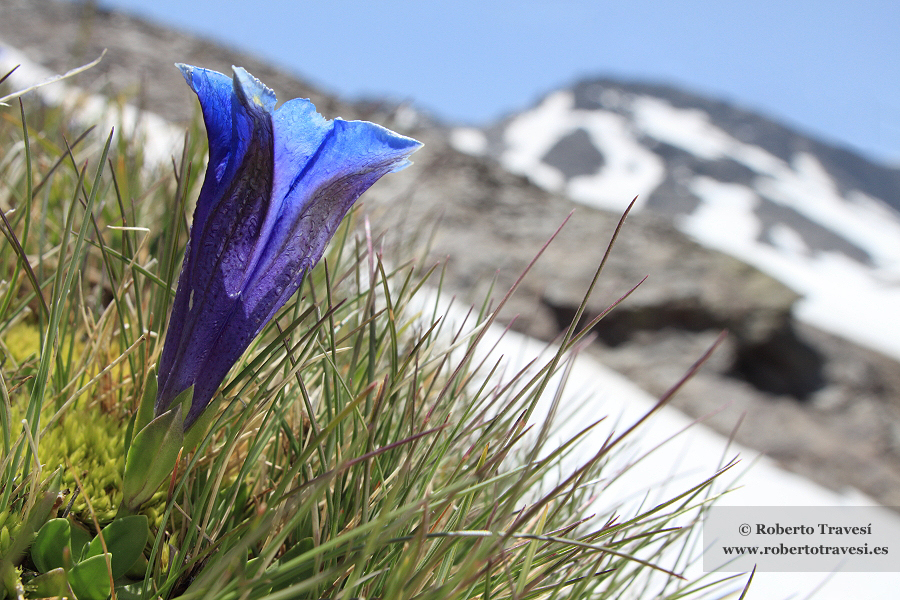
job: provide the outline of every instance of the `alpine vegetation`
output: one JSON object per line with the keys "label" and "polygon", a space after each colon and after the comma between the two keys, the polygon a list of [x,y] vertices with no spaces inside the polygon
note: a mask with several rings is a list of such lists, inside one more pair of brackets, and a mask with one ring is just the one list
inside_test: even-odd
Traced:
{"label": "alpine vegetation", "polygon": [[[730,463],[689,481],[648,489],[644,501],[625,506],[612,498],[612,487],[640,459],[627,446],[680,383],[640,420],[611,432],[600,417],[567,435],[555,420],[578,349],[585,344],[597,319],[584,317],[587,299],[558,343],[520,368],[497,354],[494,322],[518,283],[495,304],[489,297],[472,310],[450,311],[440,265],[430,264],[413,231],[380,236],[377,227],[360,227],[357,198],[381,177],[406,166],[420,143],[368,122],[323,119],[307,100],[292,100],[276,109],[274,93],[239,67],[231,76],[182,64],[183,75],[199,99],[204,124],[195,118],[171,167],[145,164],[140,138],[97,131],[66,108],[47,107],[32,96],[0,111],[0,474],[0,599],[64,597],[80,600],[243,600],[384,598],[390,600],[719,597],[743,583],[696,572],[698,521],[714,498],[713,481]],[[187,205],[198,198],[190,228]],[[595,289],[605,258],[586,291]],[[203,181],[193,170],[207,160]]]}

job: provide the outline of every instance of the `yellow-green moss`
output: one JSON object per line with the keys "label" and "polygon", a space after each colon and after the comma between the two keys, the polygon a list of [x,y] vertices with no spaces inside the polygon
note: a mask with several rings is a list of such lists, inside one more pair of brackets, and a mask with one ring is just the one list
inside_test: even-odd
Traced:
{"label": "yellow-green moss", "polygon": [[20,523],[16,515],[9,512],[9,510],[2,510],[0,513],[0,556],[4,556],[10,545],[11,541],[15,536],[18,531]]}
{"label": "yellow-green moss", "polygon": [[40,342],[41,334],[39,330],[36,326],[24,322],[20,322],[8,329],[4,336],[4,343],[10,354],[15,362],[20,364],[33,355],[37,354],[40,349]]}
{"label": "yellow-green moss", "polygon": [[85,494],[89,499],[99,521],[110,521],[114,516],[122,497],[122,474],[124,470],[124,440],[125,424],[98,408],[88,407],[70,410],[62,420],[51,427],[39,442],[40,459],[47,469],[53,470],[60,466],[65,468],[63,479],[64,485],[74,491],[76,486],[74,473],[66,467],[66,460],[71,464],[84,488],[76,500],[72,510],[76,515],[87,522],[91,521],[85,498]]}

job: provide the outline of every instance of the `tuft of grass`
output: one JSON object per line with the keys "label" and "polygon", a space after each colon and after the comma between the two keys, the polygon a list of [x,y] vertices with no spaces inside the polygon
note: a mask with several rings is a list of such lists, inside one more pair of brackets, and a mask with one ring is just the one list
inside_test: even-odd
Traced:
{"label": "tuft of grass", "polygon": [[[194,451],[183,454],[169,483],[149,509],[152,534],[139,568],[117,583],[116,597],[241,600],[385,598],[397,599],[670,598],[718,596],[729,582],[682,580],[715,476],[685,486],[682,492],[624,515],[603,504],[603,488],[620,475],[606,468],[636,430],[631,427],[587,458],[577,455],[578,443],[593,432],[590,424],[561,445],[551,441],[556,411],[569,370],[592,325],[576,329],[580,314],[547,358],[516,370],[490,349],[487,335],[506,296],[493,309],[489,300],[457,319],[446,305],[440,269],[413,259],[421,248],[384,248],[355,210],[345,222],[327,254],[295,297],[246,353],[215,400],[213,423]],[[25,583],[38,574],[26,551],[32,535],[48,517],[67,516],[91,531],[113,517],[120,494],[125,432],[160,351],[204,154],[197,122],[169,170],[144,165],[138,141],[70,128],[75,120],[57,109],[21,106],[19,113],[0,111],[0,208],[3,251],[0,260],[0,444],[0,577],[13,573]],[[14,593],[4,580],[0,598]]]}

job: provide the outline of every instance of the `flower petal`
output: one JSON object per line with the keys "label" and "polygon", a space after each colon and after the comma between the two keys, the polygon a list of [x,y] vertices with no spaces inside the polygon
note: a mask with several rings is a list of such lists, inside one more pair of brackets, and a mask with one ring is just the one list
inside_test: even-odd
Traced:
{"label": "flower petal", "polygon": [[282,116],[289,103],[277,112],[275,118],[275,172],[274,197],[282,198],[280,214],[264,249],[265,255],[256,267],[243,298],[244,311],[255,321],[267,322],[296,290],[305,272],[317,263],[342,219],[361,194],[386,173],[398,170],[410,164],[409,156],[421,146],[419,142],[368,122],[335,119],[328,135],[300,172],[285,167],[291,163],[283,158],[291,155],[290,140],[297,139],[290,127],[291,120]]}
{"label": "flower petal", "polygon": [[177,64],[187,82],[201,100],[201,108],[209,141],[209,165],[221,165],[228,155],[232,144],[232,117],[231,110],[233,91],[232,79],[223,74],[218,72],[183,64]]}
{"label": "flower petal", "polygon": [[186,429],[199,417],[234,363],[300,285],[306,272],[317,263],[343,217],[361,194],[386,173],[404,168],[420,143],[369,122],[326,121],[308,100],[292,100],[276,111],[274,93],[244,70],[235,67],[233,79],[212,71],[179,65],[201,102],[210,142],[209,163],[195,213],[160,365],[156,411],[159,415],[182,390],[194,385],[193,402],[184,423]]}
{"label": "flower petal", "polygon": [[[215,111],[225,111],[220,73],[194,69],[188,71],[203,108],[206,122],[214,124],[210,140],[210,161],[198,201],[163,354],[161,358],[157,412],[163,410],[174,397],[194,383],[236,307],[249,269],[248,263],[260,238],[262,219],[269,209],[273,163],[273,141],[271,112],[275,95],[242,69],[236,69],[230,101],[227,106],[228,118],[213,115]],[[221,125],[227,121],[232,126],[227,130]]]}

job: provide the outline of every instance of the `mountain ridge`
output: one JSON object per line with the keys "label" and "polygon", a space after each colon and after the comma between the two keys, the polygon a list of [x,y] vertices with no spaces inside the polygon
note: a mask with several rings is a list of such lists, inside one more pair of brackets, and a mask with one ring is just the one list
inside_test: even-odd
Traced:
{"label": "mountain ridge", "polygon": [[[794,124],[781,122],[776,117],[772,117],[730,101],[708,96],[669,84],[649,81],[624,81],[600,77],[596,78],[581,78],[573,85],[580,108],[588,109],[597,107],[585,92],[593,86],[617,86],[635,93],[657,96],[670,102],[675,108],[704,110],[713,117],[715,123],[741,141],[758,145],[783,160],[789,160],[792,154],[803,151],[811,151],[820,156],[824,155],[832,157],[825,165],[829,172],[838,171],[854,188],[883,199],[895,209],[900,210],[900,169],[867,156],[861,151],[834,141],[826,141]],[[784,138],[783,131],[789,131],[797,134]]]}
{"label": "mountain ridge", "polygon": [[[607,79],[585,80],[549,93],[531,107],[482,130],[461,127],[451,133],[455,148],[475,155],[489,157],[540,186],[581,203],[618,211],[636,192],[640,208],[669,218],[684,232],[703,244],[751,263],[793,288],[802,296],[798,315],[808,322],[875,347],[900,359],[900,326],[891,318],[878,322],[870,316],[888,317],[892,307],[900,303],[900,170],[873,163],[852,152],[822,142],[723,101],[708,99],[660,84],[629,84]],[[848,307],[852,304],[860,309],[855,315]]]}

